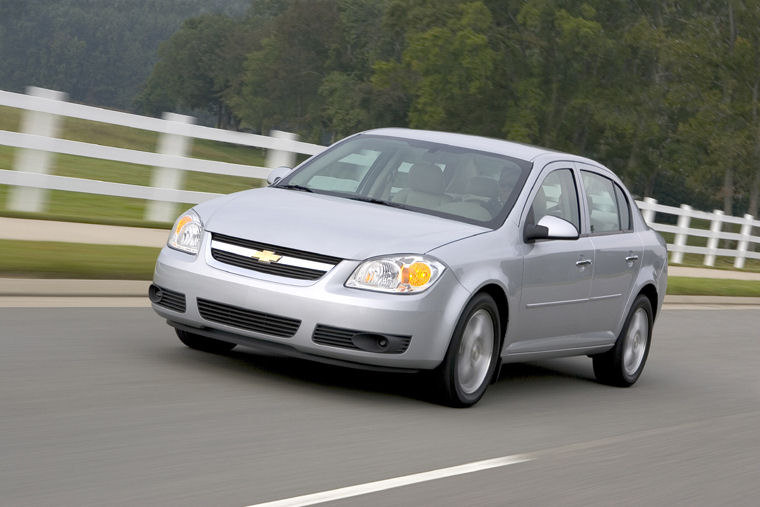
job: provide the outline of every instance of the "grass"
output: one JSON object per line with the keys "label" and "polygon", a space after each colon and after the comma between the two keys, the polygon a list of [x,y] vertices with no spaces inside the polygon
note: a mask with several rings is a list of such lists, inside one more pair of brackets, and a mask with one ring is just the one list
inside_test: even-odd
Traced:
{"label": "grass", "polygon": [[[152,278],[154,265],[159,252],[159,248],[123,246],[95,245],[73,243],[39,242],[0,240],[0,277],[69,278],[94,279],[125,279],[148,280]],[[760,297],[760,282],[754,281],[680,277],[669,277],[667,294],[676,295],[698,295]]]}
{"label": "grass", "polygon": [[30,219],[67,222],[80,223],[96,223],[106,225],[133,227],[154,228],[158,228],[169,229],[172,224],[164,222],[155,222],[139,219],[135,219],[112,217],[102,217],[96,222],[94,222],[86,217],[67,215],[58,215],[47,213],[32,213],[11,211],[5,210],[0,216],[10,218]]}
{"label": "grass", "polygon": [[[679,264],[670,264],[670,266],[679,266],[700,268],[726,270],[737,271],[733,266],[734,262],[734,257],[728,257],[720,256],[716,257],[715,264],[712,268],[704,265],[704,256],[700,254],[684,254],[683,262]],[[745,263],[744,268],[739,271],[756,272],[760,272],[760,260],[752,259],[745,259]]]}
{"label": "grass", "polygon": [[[99,223],[127,222],[133,224],[143,219],[147,201],[142,199],[123,198],[61,191],[49,191],[48,204],[44,212],[27,217],[49,219],[56,216],[61,219]],[[159,135],[154,132],[71,118],[62,118],[60,137],[65,139],[150,152],[155,151]],[[90,158],[65,155],[55,155],[51,174],[137,185],[150,185],[153,167]],[[191,156],[195,158],[256,166],[264,166],[265,150],[224,143],[195,139],[192,145]],[[261,186],[265,183],[261,179],[219,175],[187,171],[185,175],[183,189],[224,194]],[[21,120],[21,112],[16,108],[0,107],[0,130],[18,131]],[[0,146],[0,169],[12,169],[16,149],[6,146]],[[5,209],[9,192],[8,186],[0,185],[0,216],[14,216],[18,213]],[[192,205],[187,203],[175,206],[177,214]]]}
{"label": "grass", "polygon": [[760,297],[760,281],[742,280],[701,278],[679,277],[668,277],[668,283],[667,294],[678,295],[732,296],[741,297]]}
{"label": "grass", "polygon": [[88,245],[72,243],[19,241],[11,240],[0,240],[0,276],[10,277],[58,278],[105,279],[124,279],[147,280],[152,278],[154,265],[160,249],[148,247],[101,245]]}

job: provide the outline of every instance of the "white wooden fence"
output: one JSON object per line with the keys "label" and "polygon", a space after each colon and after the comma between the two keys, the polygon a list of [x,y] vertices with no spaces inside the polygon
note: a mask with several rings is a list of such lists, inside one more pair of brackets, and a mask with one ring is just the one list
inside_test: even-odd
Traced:
{"label": "white wooden fence", "polygon": [[[679,207],[661,205],[651,198],[645,198],[637,203],[646,221],[651,227],[659,232],[675,234],[674,239],[668,246],[671,256],[670,262],[674,264],[682,264],[684,253],[690,253],[704,255],[703,265],[714,267],[716,256],[734,257],[734,267],[741,270],[744,266],[746,259],[760,259],[760,252],[755,251],[760,242],[760,237],[752,235],[753,228],[760,228],[760,220],[755,220],[752,215],[746,214],[742,218],[725,215],[721,210],[715,210],[711,213],[692,209],[689,205],[683,204]],[[655,222],[655,213],[674,215],[678,217],[676,225],[663,224]],[[689,227],[692,219],[699,219],[711,222],[709,230]],[[688,236],[707,238],[706,246],[687,245]],[[722,230],[728,224],[739,225],[739,233]],[[721,240],[735,243],[735,248],[718,248]]]}
{"label": "white wooden fence", "polygon": [[[31,87],[25,95],[0,90],[0,105],[24,109],[20,132],[0,131],[0,144],[20,148],[12,170],[0,167],[0,183],[15,186],[9,201],[9,208],[19,211],[42,211],[45,205],[44,190],[49,189],[146,199],[158,204],[146,208],[146,219],[157,221],[172,221],[175,214],[173,208],[162,207],[159,203],[198,203],[218,194],[181,190],[183,171],[191,171],[265,179],[272,167],[293,163],[296,153],[312,155],[324,150],[322,146],[297,141],[292,134],[274,131],[272,137],[230,131],[194,125],[191,117],[168,113],[159,119],[66,102],[64,93]],[[76,118],[158,132],[160,136],[156,153],[125,149],[57,138],[58,121],[61,116]],[[134,185],[58,176],[48,174],[52,154],[63,154],[154,166],[152,186]],[[268,149],[267,167],[250,166],[188,157],[190,142],[195,138]]]}
{"label": "white wooden fence", "polygon": [[[219,194],[181,190],[183,171],[191,171],[258,178],[265,178],[273,167],[293,164],[296,153],[311,155],[321,152],[325,147],[297,141],[291,133],[273,132],[271,137],[223,130],[194,125],[191,117],[166,113],[163,120],[66,102],[64,93],[30,87],[26,95],[0,91],[0,105],[24,109],[20,132],[0,131],[0,144],[18,148],[14,170],[0,168],[0,184],[14,186],[8,207],[21,211],[43,211],[45,202],[44,191],[49,189],[146,199],[157,204],[147,207],[145,218],[156,221],[172,221],[176,211],[165,203],[197,203]],[[753,228],[760,228],[760,221],[747,214],[743,218],[728,216],[717,210],[711,213],[694,210],[688,205],[677,207],[661,205],[651,197],[637,202],[646,221],[657,231],[674,234],[674,241],[668,245],[672,263],[681,264],[685,253],[704,255],[705,266],[714,266],[716,256],[733,257],[735,268],[743,269],[746,259],[760,259],[760,252],[756,252],[760,237],[752,235]],[[67,140],[57,138],[58,122],[63,116],[159,132],[158,154]],[[133,185],[47,174],[52,155],[57,153],[153,166],[152,186]],[[250,166],[188,157],[190,142],[196,138],[267,149],[267,167]],[[678,216],[677,225],[655,222],[656,213]],[[709,220],[711,229],[691,228],[691,219]],[[687,245],[688,236],[707,238],[706,246]],[[740,226],[740,232],[722,231],[729,223]],[[734,248],[719,248],[720,240],[731,242]]]}

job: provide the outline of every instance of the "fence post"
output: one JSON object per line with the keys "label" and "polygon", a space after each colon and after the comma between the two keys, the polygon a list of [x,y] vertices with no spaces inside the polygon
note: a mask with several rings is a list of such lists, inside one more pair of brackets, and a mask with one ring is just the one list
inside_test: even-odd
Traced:
{"label": "fence post", "polygon": [[653,198],[648,197],[644,197],[643,201],[648,205],[644,211],[643,209],[642,215],[646,223],[651,226],[654,222],[656,213],[655,208],[657,204],[657,200]]}
{"label": "fence post", "polygon": [[713,267],[715,263],[716,253],[718,247],[720,234],[722,225],[722,217],[724,216],[724,212],[720,210],[713,210],[714,216],[711,222],[710,230],[711,234],[708,240],[707,245],[708,252],[705,256],[703,264],[706,266]]}
{"label": "fence post", "polygon": [[[25,109],[21,121],[20,132],[45,137],[57,137],[60,130],[61,117],[58,115]],[[11,187],[8,203],[8,208],[15,211],[30,212],[41,212],[45,210],[48,191],[44,189],[29,187]],[[14,161],[14,170],[28,172],[48,174],[55,154],[50,152],[26,149],[17,149]],[[64,92],[29,86],[26,91],[29,96],[56,101],[64,101],[68,96]]]}
{"label": "fence post", "polygon": [[[192,138],[186,135],[170,133],[166,131],[161,133],[158,142],[158,153],[167,157],[186,157],[190,151]],[[164,167],[154,167],[151,180],[151,187],[158,188],[181,189],[184,178],[184,170]],[[160,222],[170,222],[174,220],[178,212],[176,203],[155,200],[150,200],[146,209],[146,220]],[[162,116],[166,123],[167,128],[172,121],[182,131],[181,125],[192,125],[196,118],[178,114],[165,112]]]}
{"label": "fence post", "polygon": [[744,267],[745,259],[748,248],[749,239],[751,235],[754,217],[749,214],[744,214],[744,223],[743,223],[740,231],[741,239],[738,244],[736,257],[734,263],[734,267],[738,269],[743,269]]}
{"label": "fence post", "polygon": [[674,239],[673,250],[671,257],[671,262],[675,264],[681,264],[683,261],[683,248],[686,244],[687,232],[690,222],[690,214],[692,210],[691,206],[682,203],[677,225],[678,229]]}
{"label": "fence post", "polygon": [[[276,168],[281,166],[294,167],[296,159],[294,152],[269,149],[267,152],[266,161],[267,168]],[[298,140],[298,136],[297,134],[276,130],[270,130],[270,137],[281,139],[294,140]]]}

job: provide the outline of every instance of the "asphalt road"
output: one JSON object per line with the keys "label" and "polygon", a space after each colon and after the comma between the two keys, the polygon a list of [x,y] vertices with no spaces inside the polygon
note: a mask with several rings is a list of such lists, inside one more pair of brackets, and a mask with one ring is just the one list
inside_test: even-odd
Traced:
{"label": "asphalt road", "polygon": [[440,506],[757,505],[760,497],[760,310],[666,310],[655,326],[655,345],[642,379],[631,389],[610,388],[594,383],[589,359],[556,360],[509,367],[477,407],[463,411],[434,405],[416,376],[359,372],[236,351],[225,357],[195,352],[182,346],[167,326],[147,308],[0,308],[0,506],[244,506],[517,454],[529,461],[387,490],[323,504],[374,506],[429,505]]}

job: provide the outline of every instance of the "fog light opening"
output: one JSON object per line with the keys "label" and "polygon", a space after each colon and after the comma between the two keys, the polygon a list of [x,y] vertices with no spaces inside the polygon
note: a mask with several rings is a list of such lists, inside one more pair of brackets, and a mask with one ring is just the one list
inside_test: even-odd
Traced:
{"label": "fog light opening", "polygon": [[149,288],[148,296],[151,302],[156,303],[160,303],[163,298],[164,294],[162,289],[157,286],[152,284]]}

